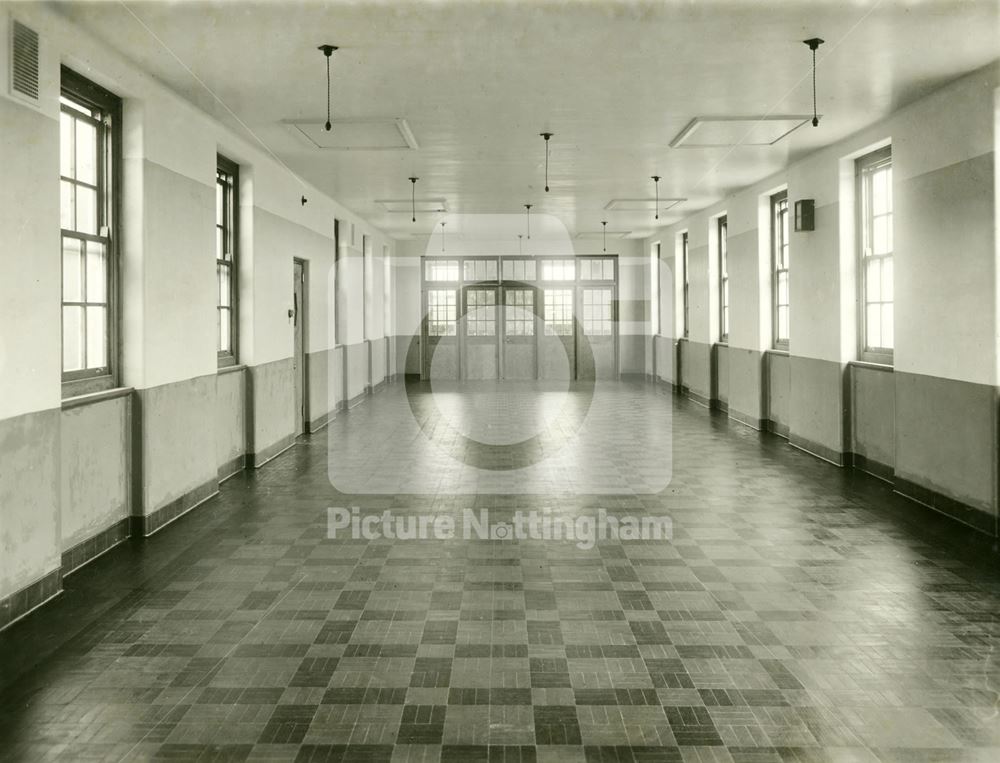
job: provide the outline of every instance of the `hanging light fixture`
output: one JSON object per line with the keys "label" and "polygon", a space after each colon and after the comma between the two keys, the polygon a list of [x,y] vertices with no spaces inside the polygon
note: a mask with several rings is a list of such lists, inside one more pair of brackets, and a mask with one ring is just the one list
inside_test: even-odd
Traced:
{"label": "hanging light fixture", "polygon": [[523,239],[523,234],[518,234],[519,254],[519,255],[523,255],[522,245]]}
{"label": "hanging light fixture", "polygon": [[549,192],[549,183],[548,179],[549,167],[549,141],[554,134],[550,132],[544,132],[539,135],[545,140],[545,192]]}
{"label": "hanging light fixture", "polygon": [[607,221],[602,221],[603,246],[603,250],[606,254],[607,251],[606,242],[606,229]]}
{"label": "hanging light fixture", "polygon": [[527,239],[531,239],[530,226],[530,210],[533,205],[531,204],[525,204],[526,212],[526,225]]}
{"label": "hanging light fixture", "polygon": [[411,221],[414,222],[416,221],[415,214],[415,184],[419,178],[410,176],[409,179],[411,183]]}
{"label": "hanging light fixture", "polygon": [[331,101],[330,62],[331,57],[333,52],[338,50],[338,46],[327,44],[319,45],[318,49],[323,52],[326,59],[327,100],[327,118],[325,124],[325,130],[329,132],[332,128],[331,115]]}
{"label": "hanging light fixture", "polygon": [[658,220],[659,203],[658,202],[658,183],[661,178],[655,175],[650,177],[654,181],[655,195],[655,213],[654,217]]}
{"label": "hanging light fixture", "polygon": [[444,227],[446,224],[445,220],[440,223],[441,227],[441,249],[442,253],[445,253],[445,242]]}
{"label": "hanging light fixture", "polygon": [[813,112],[812,125],[816,128],[819,124],[819,119],[817,109],[816,84],[816,52],[819,46],[824,43],[824,40],[819,38],[811,38],[803,41],[809,48],[812,52],[812,84],[813,106]]}

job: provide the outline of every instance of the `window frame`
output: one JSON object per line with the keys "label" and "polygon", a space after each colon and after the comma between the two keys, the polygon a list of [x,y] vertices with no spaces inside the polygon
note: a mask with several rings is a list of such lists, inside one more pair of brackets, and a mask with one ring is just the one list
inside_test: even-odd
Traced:
{"label": "window frame", "polygon": [[[891,366],[894,362],[894,348],[870,347],[867,342],[867,309],[869,304],[890,304],[894,314],[894,298],[888,303],[884,300],[868,303],[867,263],[873,258],[883,262],[887,260],[894,265],[895,239],[893,235],[891,252],[880,255],[866,255],[866,244],[873,232],[874,216],[870,209],[871,180],[874,173],[887,166],[892,172],[892,153],[890,144],[862,155],[855,160],[855,202],[855,217],[858,259],[858,356],[862,361]],[[889,209],[890,226],[894,223],[894,202]],[[890,199],[892,194],[890,177]]]}
{"label": "window frame", "polygon": [[684,231],[680,234],[681,242],[681,270],[682,294],[681,337],[685,339],[689,338],[690,320],[690,292],[689,269],[689,236],[688,231]]}
{"label": "window frame", "polygon": [[[66,66],[60,66],[60,95],[99,112],[98,145],[97,190],[97,236],[62,228],[60,219],[60,362],[62,399],[113,389],[120,385],[121,359],[121,301],[120,266],[122,163],[122,99]],[[106,338],[106,367],[68,371],[63,369],[63,320],[62,312],[64,267],[61,253],[66,232],[75,239],[105,243],[107,259],[106,302],[107,315]],[[99,234],[104,227],[108,230],[106,237]],[[71,109],[60,104],[60,115],[64,108]],[[59,183],[63,179],[60,166]]]}
{"label": "window frame", "polygon": [[[232,248],[229,261],[221,260],[216,253],[216,262],[217,268],[221,265],[230,269],[230,282],[230,351],[217,350],[218,368],[230,367],[238,364],[239,308],[238,290],[239,266],[239,165],[221,154],[217,154],[216,167],[218,186],[220,173],[230,176],[229,194],[224,194],[224,207],[228,207],[228,216],[224,210],[224,220],[228,220],[231,230],[228,231]],[[217,281],[217,311],[224,308],[218,303],[219,291]],[[216,227],[220,227],[217,220]]]}
{"label": "window frame", "polygon": [[651,302],[650,317],[651,336],[658,336],[661,332],[661,318],[660,314],[661,308],[661,267],[662,241],[657,241],[652,244],[650,255],[650,298]]}
{"label": "window frame", "polygon": [[[771,300],[772,322],[772,349],[788,351],[790,336],[790,280],[789,255],[781,256],[783,267],[779,267],[779,250],[786,250],[790,253],[790,242],[785,239],[785,230],[790,228],[788,224],[790,211],[787,188],[770,195],[771,233],[771,279],[772,295]],[[780,337],[779,307],[785,307],[788,312],[788,337]],[[785,274],[786,281],[789,286],[788,303],[780,303],[779,281],[781,272]],[[779,212],[783,202],[783,221],[779,226]]]}
{"label": "window frame", "polygon": [[728,264],[728,214],[723,214],[716,219],[716,241],[718,261],[719,317],[719,343],[729,345],[729,287]]}

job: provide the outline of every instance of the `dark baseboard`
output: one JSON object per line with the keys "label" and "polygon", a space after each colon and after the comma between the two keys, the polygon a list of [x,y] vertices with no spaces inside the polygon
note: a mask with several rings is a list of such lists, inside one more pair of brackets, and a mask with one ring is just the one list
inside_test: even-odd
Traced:
{"label": "dark baseboard", "polygon": [[711,400],[710,398],[692,390],[689,388],[685,387],[683,393],[691,400],[705,407],[711,408]]}
{"label": "dark baseboard", "polygon": [[0,630],[13,624],[61,593],[62,589],[62,569],[56,569],[0,601]]}
{"label": "dark baseboard", "polygon": [[876,460],[857,453],[848,453],[844,455],[848,461],[845,462],[854,468],[891,484],[894,484],[894,468]]}
{"label": "dark baseboard", "polygon": [[308,424],[307,434],[311,434],[316,433],[328,425],[335,417],[337,410],[336,406],[333,410],[318,417],[310,421]]}
{"label": "dark baseboard", "polygon": [[371,389],[371,393],[375,394],[385,389],[386,385],[386,380],[383,378],[380,382],[376,383]]}
{"label": "dark baseboard", "polygon": [[265,448],[261,451],[248,454],[247,459],[248,466],[252,468],[259,468],[278,455],[294,445],[296,436],[294,433],[285,437]]}
{"label": "dark baseboard", "polygon": [[979,508],[969,505],[926,487],[896,476],[893,480],[894,491],[900,495],[928,507],[964,524],[994,537],[998,536],[998,521],[997,517]]}
{"label": "dark baseboard", "polygon": [[713,410],[717,410],[728,414],[729,407],[727,401],[716,398],[710,399],[709,407]]}
{"label": "dark baseboard", "polygon": [[790,445],[837,466],[844,466],[848,461],[844,452],[832,449],[824,445],[793,434],[788,437]]}
{"label": "dark baseboard", "polygon": [[764,423],[760,418],[754,417],[731,408],[729,408],[727,412],[730,419],[744,425],[757,431],[764,431]]}
{"label": "dark baseboard", "polygon": [[788,425],[768,419],[764,420],[764,431],[771,433],[784,438],[785,439],[789,439],[789,429]]}
{"label": "dark baseboard", "polygon": [[360,393],[346,402],[346,407],[348,410],[355,407],[364,401],[366,397],[370,394],[366,389]]}
{"label": "dark baseboard", "polygon": [[197,507],[213,496],[218,494],[218,481],[214,479],[190,491],[160,508],[144,516],[132,516],[130,528],[133,536],[147,537],[161,529],[181,516]]}
{"label": "dark baseboard", "polygon": [[61,571],[64,578],[118,545],[129,538],[130,518],[125,517],[106,529],[75,545],[63,552],[61,562]]}
{"label": "dark baseboard", "polygon": [[242,471],[246,468],[246,456],[241,454],[222,465],[218,469],[218,482],[221,483],[238,473]]}

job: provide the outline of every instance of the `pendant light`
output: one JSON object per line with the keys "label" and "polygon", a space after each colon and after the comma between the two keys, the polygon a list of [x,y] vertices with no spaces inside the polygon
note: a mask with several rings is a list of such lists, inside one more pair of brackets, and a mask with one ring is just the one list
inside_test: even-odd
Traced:
{"label": "pendant light", "polygon": [[523,255],[522,242],[523,244],[523,234],[518,234],[519,256]]}
{"label": "pendant light", "polygon": [[606,254],[607,251],[606,242],[606,229],[607,221],[602,221],[603,246],[603,250]]}
{"label": "pendant light", "polygon": [[813,112],[812,125],[816,128],[819,124],[819,119],[817,109],[816,82],[816,52],[819,46],[824,43],[824,40],[819,38],[811,38],[803,41],[809,48],[812,52],[812,84],[813,106]]}
{"label": "pendant light", "polygon": [[440,223],[441,227],[441,248],[442,254],[445,253],[445,240],[444,227],[446,224],[445,220]]}
{"label": "pendant light", "polygon": [[549,141],[554,134],[550,132],[544,132],[539,135],[545,140],[545,192],[549,192],[549,183],[548,179],[549,169]]}
{"label": "pendant light", "polygon": [[411,184],[411,222],[416,222],[415,213],[415,185],[419,177],[409,177]]}
{"label": "pendant light", "polygon": [[530,226],[530,210],[533,205],[531,204],[525,204],[526,212],[526,225],[527,239],[531,239]]}
{"label": "pendant light", "polygon": [[658,220],[659,203],[658,202],[658,183],[661,178],[655,175],[650,177],[654,181],[655,195],[655,213],[654,217]]}
{"label": "pendant light", "polygon": [[327,44],[319,45],[318,49],[323,52],[326,59],[327,100],[327,118],[325,124],[325,130],[329,132],[332,128],[331,115],[331,101],[330,62],[331,57],[333,52],[337,50],[338,46]]}

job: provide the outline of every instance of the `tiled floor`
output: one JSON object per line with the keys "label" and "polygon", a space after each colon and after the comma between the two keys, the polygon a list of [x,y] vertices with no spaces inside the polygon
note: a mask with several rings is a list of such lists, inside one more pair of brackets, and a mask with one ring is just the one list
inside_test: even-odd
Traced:
{"label": "tiled floor", "polygon": [[[359,437],[396,430],[403,387],[394,385],[279,459],[225,484],[221,496],[146,541],[122,546],[68,579],[62,598],[0,635],[0,760],[85,760],[618,761],[1000,761],[1000,573],[990,544],[895,496],[876,480],[845,472],[653,388],[623,384],[611,397],[673,416],[658,447],[673,454],[671,484],[659,494],[452,495],[444,478],[433,493],[420,495],[337,494],[329,464],[363,455],[371,476],[394,470],[388,453],[358,448]],[[530,540],[356,540],[326,537],[329,506],[358,506],[362,512],[459,517],[465,508],[489,509],[492,519],[511,519],[516,509],[549,508],[556,517],[591,515],[601,507],[616,515],[670,516],[674,538],[668,541],[603,541],[588,550],[569,542]],[[444,438],[445,447],[469,448],[468,440]]]}

